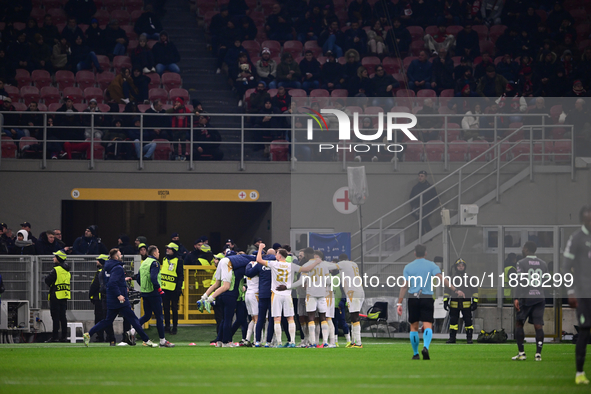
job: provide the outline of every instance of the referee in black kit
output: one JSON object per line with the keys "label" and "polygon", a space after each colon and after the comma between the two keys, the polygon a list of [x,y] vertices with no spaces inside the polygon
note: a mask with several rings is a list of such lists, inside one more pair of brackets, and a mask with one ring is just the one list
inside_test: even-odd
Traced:
{"label": "referee in black kit", "polygon": [[413,350],[413,360],[420,360],[418,352],[419,344],[419,335],[418,330],[420,321],[423,321],[424,333],[423,337],[424,347],[422,350],[423,360],[430,360],[429,351],[429,346],[433,335],[432,328],[434,320],[434,305],[432,281],[433,277],[438,277],[440,284],[443,280],[445,285],[453,291],[458,298],[464,298],[465,294],[450,284],[446,277],[445,281],[442,277],[440,268],[433,262],[426,259],[426,246],[420,244],[415,247],[415,260],[405,266],[403,273],[405,280],[405,285],[401,287],[397,307],[397,312],[400,317],[402,314],[402,302],[408,290],[410,296],[408,300],[408,314],[409,322],[411,326],[410,339]]}

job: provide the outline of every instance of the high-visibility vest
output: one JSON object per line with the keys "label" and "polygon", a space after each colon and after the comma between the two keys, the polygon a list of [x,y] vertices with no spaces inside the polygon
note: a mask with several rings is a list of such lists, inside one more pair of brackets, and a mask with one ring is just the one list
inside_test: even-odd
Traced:
{"label": "high-visibility vest", "polygon": [[161,267],[161,284],[163,290],[174,291],[177,287],[177,275],[176,270],[178,263],[178,258],[169,259],[165,257],[163,263]]}
{"label": "high-visibility vest", "polygon": [[[206,289],[210,287],[215,281],[215,272],[217,270],[213,269],[215,270],[205,270],[206,273],[212,273],[214,276],[212,279],[204,279],[202,282],[203,287]],[[198,260],[202,266],[212,266],[214,265],[213,260],[211,261],[206,260],[208,259],[202,258],[198,258]],[[196,281],[195,285],[198,286],[197,281]]]}
{"label": "high-visibility vest", "polygon": [[71,299],[70,286],[71,274],[61,266],[55,266],[54,270],[55,269],[57,276],[55,283],[56,288],[55,295],[56,299]]}
{"label": "high-visibility vest", "polygon": [[[91,287],[94,282],[96,278],[99,282],[100,283],[100,279],[99,278],[101,274],[102,268],[97,271],[98,275],[96,275],[93,279],[91,283]],[[100,289],[100,284],[99,285],[98,299],[100,300],[102,299]],[[91,300],[93,300],[96,298],[92,297],[91,296]]]}
{"label": "high-visibility vest", "polygon": [[[140,272],[140,289],[142,293],[150,293],[155,290],[152,283],[151,279],[151,275],[150,271],[152,263],[157,260],[150,256],[143,261],[142,261],[139,272]],[[161,275],[162,277],[161,270],[158,273],[158,284],[163,288],[162,282]]]}
{"label": "high-visibility vest", "polygon": [[516,268],[513,266],[509,266],[504,268],[504,297],[509,298],[507,297],[511,297],[512,293],[512,289],[509,285],[509,279],[508,274],[509,270],[514,269]]}

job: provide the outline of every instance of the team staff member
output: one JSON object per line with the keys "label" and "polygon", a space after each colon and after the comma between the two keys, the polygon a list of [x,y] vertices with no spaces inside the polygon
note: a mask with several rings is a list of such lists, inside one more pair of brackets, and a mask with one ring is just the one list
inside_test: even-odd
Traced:
{"label": "team staff member", "polygon": [[[419,344],[419,336],[418,331],[419,325],[419,321],[423,321],[424,333],[423,337],[424,345],[422,350],[423,360],[430,360],[429,351],[429,347],[432,337],[432,331],[434,307],[433,291],[431,284],[432,278],[436,276],[442,281],[441,269],[433,262],[426,259],[426,246],[419,244],[415,247],[415,260],[405,266],[403,273],[406,284],[401,288],[397,308],[397,312],[400,317],[402,314],[402,302],[408,290],[410,296],[408,300],[408,315],[411,326],[410,339],[413,350],[413,360],[420,360],[418,352]],[[445,279],[445,285],[453,291],[458,298],[464,298],[465,294],[451,285],[447,279]]]}
{"label": "team staff member", "polygon": [[570,306],[577,309],[577,321],[579,328],[579,335],[576,346],[576,371],[575,384],[589,384],[589,380],[586,377],[583,369],[586,355],[586,348],[589,341],[591,326],[591,290],[589,284],[591,281],[591,205],[586,205],[581,208],[579,215],[582,227],[571,235],[564,250],[564,274],[572,274],[574,279],[574,289],[571,288],[568,293]]}
{"label": "team staff member", "polygon": [[122,255],[118,248],[110,249],[109,255],[110,259],[105,262],[104,269],[105,273],[108,274],[107,291],[107,303],[108,309],[106,318],[91,328],[88,332],[83,335],[84,343],[88,348],[90,337],[95,333],[100,331],[111,325],[118,314],[121,314],[125,319],[129,321],[143,340],[143,346],[152,347],[160,347],[157,343],[152,342],[142,328],[140,323],[137,317],[132,310],[128,297],[128,291],[125,272],[123,268]]}
{"label": "team staff member", "polygon": [[136,281],[140,284],[141,295],[143,302],[144,315],[139,320],[141,325],[149,321],[153,313],[157,323],[157,329],[160,340],[160,347],[174,347],[175,345],[166,340],[163,320],[162,297],[165,294],[161,287],[161,267],[158,261],[159,255],[159,250],[155,245],[151,245],[148,249],[148,256],[141,264],[139,272],[135,277]]}
{"label": "team staff member", "polygon": [[[184,286],[184,268],[183,261],[178,254],[179,246],[175,243],[171,242],[166,247],[166,256],[163,261],[161,272],[162,286],[164,293],[162,297],[164,308],[164,315],[165,331],[169,332],[173,335],[177,334],[178,316],[178,303],[180,295]],[[170,319],[172,309],[172,330],[170,327]]]}
{"label": "team staff member", "polygon": [[[519,354],[511,358],[514,360],[526,360],[526,355],[524,349],[525,332],[523,328],[525,320],[529,318],[529,323],[534,325],[536,342],[536,348],[535,361],[541,361],[541,354],[544,338],[544,333],[543,328],[544,322],[545,296],[544,291],[542,286],[543,276],[548,274],[548,264],[534,255],[537,249],[537,245],[531,241],[527,241],[521,250],[525,257],[517,263],[517,273],[519,278],[527,275],[529,284],[526,287],[518,286],[514,288],[514,305],[517,312],[516,316],[515,333]],[[537,280],[540,286],[534,286]],[[539,276],[532,276],[534,274]]]}
{"label": "team staff member", "polygon": [[[253,278],[258,276],[259,280],[258,291],[258,317],[255,328],[255,347],[261,347],[260,343],[265,322],[268,318],[268,324],[266,341],[269,346],[273,336],[273,321],[271,315],[271,270],[269,267],[258,264],[249,264],[246,268],[246,276]],[[264,260],[271,260],[275,258],[275,255],[268,254],[264,256]]]}
{"label": "team staff member", "polygon": [[[105,318],[105,314],[103,311],[101,296],[100,276],[102,275],[103,266],[105,261],[109,259],[109,256],[105,254],[102,254],[96,257],[97,270],[89,288],[89,300],[93,303],[94,307],[94,315],[95,319],[94,323],[96,324]],[[104,342],[104,330],[97,333],[97,336],[95,342]]]}
{"label": "team staff member", "polygon": [[[66,316],[67,306],[67,300],[71,299],[70,285],[71,277],[69,265],[65,261],[67,257],[66,250],[63,249],[53,253],[53,257],[54,267],[46,277],[45,282],[50,288],[49,298],[50,302],[50,311],[53,323],[52,337],[45,343],[56,342],[67,342],[67,320]],[[61,323],[61,336],[58,340],[58,334]]]}
{"label": "team staff member", "polygon": [[[449,293],[444,294],[444,309],[450,311],[450,324],[449,326],[450,336],[447,342],[449,344],[456,343],[456,336],[459,327],[458,324],[460,313],[461,313],[465,324],[467,344],[473,344],[473,332],[474,328],[472,324],[472,311],[477,310],[478,293],[474,293],[470,286],[464,286],[460,288],[465,294],[467,298],[452,297]],[[466,273],[466,262],[460,258],[454,264],[451,270],[452,272],[452,277],[463,277]]]}

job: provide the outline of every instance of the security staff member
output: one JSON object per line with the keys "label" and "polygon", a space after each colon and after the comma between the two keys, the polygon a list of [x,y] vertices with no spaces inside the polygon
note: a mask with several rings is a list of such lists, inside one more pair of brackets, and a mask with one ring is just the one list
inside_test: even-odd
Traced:
{"label": "security staff member", "polygon": [[[178,301],[184,285],[184,268],[183,261],[178,254],[179,246],[171,241],[166,247],[166,256],[163,261],[161,269],[161,275],[162,289],[164,293],[162,297],[164,310],[164,317],[165,331],[169,332],[173,335],[177,334],[178,316]],[[170,327],[170,319],[172,309],[172,330]]]}
{"label": "security staff member", "polygon": [[[103,254],[96,258],[97,270],[94,276],[89,289],[89,300],[94,304],[94,309],[95,325],[99,322],[104,319],[105,315],[103,311],[101,292],[100,279],[104,263],[110,256]],[[95,342],[104,342],[104,331],[99,331],[97,335]]]}
{"label": "security staff member", "polygon": [[[460,312],[464,321],[466,333],[467,344],[473,344],[472,338],[474,329],[472,321],[472,311],[477,309],[478,295],[469,285],[457,287],[465,293],[465,298],[459,298],[451,295],[446,292],[444,295],[444,309],[450,311],[450,324],[449,326],[450,336],[447,342],[449,344],[456,343],[456,336],[459,327],[458,324]],[[466,262],[460,258],[454,264],[452,268],[452,277],[461,277],[463,282],[463,277],[466,273]]]}
{"label": "security staff member", "polygon": [[509,253],[506,258],[504,262],[504,286],[503,295],[506,300],[504,302],[512,302],[512,289],[509,285],[510,275],[513,273],[517,273],[515,265],[517,261],[517,257],[515,253]]}
{"label": "security staff member", "polygon": [[[70,286],[71,277],[69,265],[65,261],[67,257],[66,250],[63,249],[53,253],[54,257],[54,267],[46,277],[45,282],[50,288],[49,298],[50,302],[50,311],[53,323],[52,337],[45,343],[56,342],[67,342],[67,320],[66,316],[67,304],[67,300],[71,299]],[[58,339],[58,334],[61,323],[61,338]]]}
{"label": "security staff member", "polygon": [[140,243],[138,246],[138,250],[142,263],[147,257],[148,259],[148,254],[147,250],[148,248],[146,244],[144,243]]}
{"label": "security staff member", "polygon": [[160,340],[160,347],[174,347],[174,345],[165,339],[165,334],[163,320],[163,314],[161,296],[165,294],[161,287],[161,274],[160,263],[158,262],[159,254],[159,250],[155,245],[151,245],[148,249],[148,256],[141,264],[139,272],[135,277],[136,281],[140,284],[143,303],[144,314],[140,319],[140,324],[144,324],[151,319],[153,313],[157,323],[157,329]]}

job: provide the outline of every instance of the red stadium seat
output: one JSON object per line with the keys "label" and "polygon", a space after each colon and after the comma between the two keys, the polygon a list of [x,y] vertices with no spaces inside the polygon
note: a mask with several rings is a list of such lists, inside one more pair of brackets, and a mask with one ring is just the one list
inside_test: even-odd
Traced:
{"label": "red stadium seat", "polygon": [[529,141],[523,140],[515,143],[513,148],[512,150],[513,158],[517,161],[529,161],[530,145]]}
{"label": "red stadium seat", "polygon": [[418,56],[421,51],[425,50],[425,42],[422,40],[418,40],[411,42],[410,49],[410,53],[414,56]]}
{"label": "red stadium seat", "polygon": [[334,89],[331,93],[331,97],[336,98],[348,97],[348,91],[345,89]]}
{"label": "red stadium seat", "polygon": [[551,161],[552,159],[554,148],[554,144],[552,141],[548,141],[544,142],[539,141],[533,143],[533,151],[534,155],[533,156],[534,161],[545,161],[543,162]]}
{"label": "red stadium seat", "polygon": [[261,44],[261,48],[269,48],[269,49],[271,53],[271,57],[279,56],[281,53],[281,45],[278,41],[272,40],[266,40]]}
{"label": "red stadium seat", "polygon": [[489,38],[491,42],[495,43],[499,36],[501,36],[503,33],[507,28],[507,26],[503,25],[494,25],[490,27],[489,32]]}
{"label": "red stadium seat", "polygon": [[432,36],[438,33],[438,27],[434,25],[426,27],[424,33]]}
{"label": "red stadium seat", "polygon": [[[516,130],[523,126],[523,122],[514,122],[510,124],[509,125],[508,130],[506,130],[503,136],[503,138],[509,135],[515,131]],[[508,141],[512,142],[516,142],[521,140],[524,139],[524,130],[520,130],[520,131],[514,134],[510,137],[509,137]]]}
{"label": "red stadium seat", "polygon": [[459,31],[463,30],[463,27],[458,25],[447,26],[446,33],[449,34],[450,34],[457,38]]}
{"label": "red stadium seat", "polygon": [[76,79],[74,74],[70,71],[64,70],[60,70],[55,73],[55,78],[59,89],[62,90],[67,87],[69,87],[74,86],[75,82]]}
{"label": "red stadium seat", "polygon": [[554,162],[571,162],[572,146],[570,140],[555,140],[554,143]]}
{"label": "red stadium seat", "polygon": [[312,41],[307,41],[304,45],[304,51],[307,50],[312,50],[314,54],[315,57],[317,58],[322,55],[322,49],[318,44],[316,40],[310,40]]}
{"label": "red stadium seat", "polygon": [[419,141],[410,141],[405,143],[405,147],[403,151],[404,155],[404,161],[409,162],[413,161],[415,162],[419,162],[423,161],[423,156],[424,146],[423,142]]}
{"label": "red stadium seat", "polygon": [[112,13],[116,10],[121,10],[122,6],[122,1],[120,0],[102,0],[103,4],[103,7],[107,10]]}
{"label": "red stadium seat", "polygon": [[164,73],[162,76],[161,80],[164,87],[164,89],[168,90],[182,87],[182,80],[180,74],[174,73]]}
{"label": "red stadium seat", "polygon": [[403,59],[403,66],[404,70],[407,70],[410,65],[410,63],[414,60],[418,59],[418,57],[414,56],[408,56]]}
{"label": "red stadium seat", "polygon": [[76,103],[81,103],[83,102],[84,94],[82,90],[78,87],[68,87],[64,89],[63,90],[63,97],[71,97],[75,104]]}
{"label": "red stadium seat", "polygon": [[73,105],[75,109],[79,111],[79,112],[83,112],[87,107],[88,109],[88,105],[83,103],[74,103]]}
{"label": "red stadium seat", "polygon": [[444,151],[444,142],[440,141],[428,141],[424,146],[425,151],[425,155],[426,161],[433,162],[439,162],[443,161]]}
{"label": "red stadium seat", "polygon": [[132,65],[130,56],[115,56],[113,60],[113,69],[114,67],[116,73],[118,74],[122,68],[126,68],[131,69]]}
{"label": "red stadium seat", "polygon": [[112,72],[106,71],[102,72],[104,73],[97,74],[97,82],[99,86],[103,90],[107,88],[114,78],[115,76]]}
{"label": "red stadium seat", "polygon": [[328,90],[322,89],[313,89],[310,93],[310,97],[330,97],[330,92],[329,94]]}
{"label": "red stadium seat", "polygon": [[96,99],[98,104],[103,102],[103,91],[101,88],[93,87],[88,87],[84,89],[84,97],[86,101],[86,102],[90,102],[91,99]]}
{"label": "red stadium seat", "polygon": [[86,70],[81,70],[76,73],[76,81],[78,85],[81,89],[83,89],[94,86],[96,82],[95,80],[95,76],[93,72]]}
{"label": "red stadium seat", "polygon": [[138,20],[142,13],[142,10],[133,10],[132,12],[131,10],[130,16],[131,22],[134,23]]}
{"label": "red stadium seat", "polygon": [[13,139],[5,135],[2,135],[1,138],[1,143],[0,141],[2,159],[9,158],[16,158],[17,156],[17,145],[15,144]]}
{"label": "red stadium seat", "polygon": [[425,34],[425,33],[422,27],[418,26],[408,26],[406,29],[410,32],[412,39],[412,41],[419,39],[423,39]]}
{"label": "red stadium seat", "polygon": [[99,55],[97,55],[97,59],[102,69],[106,71],[110,69],[111,67],[109,59],[107,56]]}
{"label": "red stadium seat", "polygon": [[141,113],[145,113],[151,106],[150,104],[138,104],[138,109]]}
{"label": "red stadium seat", "polygon": [[31,149],[31,146],[38,144],[37,138],[24,136],[19,141],[19,147],[21,158],[41,158],[41,152]]}
{"label": "red stadium seat", "polygon": [[410,108],[414,107],[413,106],[413,104],[416,100],[415,97],[415,93],[413,90],[407,89],[401,89],[396,92],[397,102],[397,104],[401,106],[406,106]]}
{"label": "red stadium seat", "polygon": [[144,1],[142,0],[124,0],[124,4],[126,8],[130,13],[135,10],[140,10],[142,9],[144,5]]}
{"label": "red stadium seat", "polygon": [[29,105],[32,101],[39,102],[40,98],[39,90],[37,87],[31,86],[23,86],[20,91],[20,94],[23,99],[25,104]]}
{"label": "red stadium seat", "polygon": [[154,88],[149,90],[149,97],[150,101],[156,100],[156,99],[160,100],[164,103],[168,101],[168,93],[166,90],[159,88]]}
{"label": "red stadium seat", "polygon": [[[110,19],[110,15],[108,10],[99,9],[94,15],[93,17],[97,19],[99,23],[100,27],[108,24]],[[55,24],[55,19],[54,22]]]}
{"label": "red stadium seat", "polygon": [[30,85],[31,81],[31,77],[29,71],[25,69],[16,69],[16,73],[15,78],[17,82],[19,87]]}
{"label": "red stadium seat", "polygon": [[61,98],[59,91],[57,88],[49,86],[45,86],[40,89],[40,95],[41,99],[43,99],[45,104],[48,106],[51,104],[60,102]]}
{"label": "red stadium seat", "polygon": [[139,38],[138,37],[137,33],[135,33],[133,24],[131,25],[125,24],[119,27],[123,30],[124,30],[127,36],[128,40],[136,40]]}
{"label": "red stadium seat", "polygon": [[[489,30],[487,26],[485,25],[474,25],[473,24],[472,29],[477,32],[480,40],[484,40],[488,38]],[[455,35],[456,37],[458,36],[456,35]]]}
{"label": "red stadium seat", "polygon": [[386,73],[389,74],[394,74],[399,72],[402,66],[402,63],[399,58],[385,57],[382,64]]}
{"label": "red stadium seat", "polygon": [[[479,158],[475,161],[487,161],[487,157],[485,157],[489,154],[483,154],[489,147],[489,146],[488,142],[471,142],[469,145],[469,160],[473,160],[477,158],[478,157]],[[478,156],[483,155],[480,157]]]}
{"label": "red stadium seat", "polygon": [[47,14],[51,15],[52,17],[53,24],[56,25],[62,23],[66,23],[67,19],[67,16],[65,12],[62,8],[53,8],[49,9],[45,8],[47,9]]}
{"label": "red stadium seat", "polygon": [[6,84],[4,88],[14,103],[19,101],[21,97],[21,93],[18,87],[14,86],[7,85]]}
{"label": "red stadium seat", "polygon": [[[161,79],[158,73],[150,73],[145,75],[151,79],[149,86],[150,89],[156,88],[159,88],[161,83]],[[167,75],[168,73],[164,74],[162,75]]]}
{"label": "red stadium seat", "polygon": [[480,47],[481,53],[488,53],[492,55],[490,56],[494,56],[496,49],[494,43],[490,41],[486,40],[480,40]]}
{"label": "red stadium seat", "polygon": [[[427,98],[436,98],[437,96],[435,91],[431,89],[422,89],[417,92],[416,97]],[[421,101],[418,102],[421,103]]]}
{"label": "red stadium seat", "polygon": [[382,64],[381,63],[380,59],[376,56],[367,56],[362,59],[361,63],[367,70],[369,75],[375,73],[375,69],[378,65]]}
{"label": "red stadium seat", "polygon": [[153,159],[156,160],[170,160],[172,149],[169,141],[165,139],[154,139],[153,142],[156,142],[156,150],[155,148]]}
{"label": "red stadium seat", "polygon": [[110,12],[111,19],[114,19],[119,21],[120,25],[128,25],[130,22],[130,15],[128,11],[127,10],[123,10],[117,9],[119,10],[114,10]]}
{"label": "red stadium seat", "polygon": [[30,18],[34,18],[37,22],[38,25],[42,25],[44,19],[45,13],[46,12],[42,9],[38,7],[33,7],[29,16]]}
{"label": "red stadium seat", "polygon": [[288,91],[288,94],[292,97],[307,97],[307,94],[305,90],[301,89],[292,89]]}
{"label": "red stadium seat", "polygon": [[460,140],[453,140],[448,145],[448,155],[449,161],[456,162],[464,162],[467,160],[469,149],[469,145],[467,142]]}
{"label": "red stadium seat", "polygon": [[563,139],[566,132],[566,129],[562,127],[557,127],[552,129],[551,134],[552,137],[550,138],[557,140]]}
{"label": "red stadium seat", "polygon": [[170,89],[169,94],[170,100],[173,101],[178,97],[182,98],[183,99],[185,104],[188,104],[190,97],[188,91],[185,89],[180,88],[176,88],[174,89]]}
{"label": "red stadium seat", "polygon": [[50,86],[52,81],[50,74],[45,70],[34,70],[31,75],[31,79],[34,83],[36,87],[40,89],[47,86]]}
{"label": "red stadium seat", "polygon": [[302,54],[303,46],[301,42],[300,41],[296,41],[290,40],[291,41],[286,41],[283,46],[283,52],[286,53],[291,53],[293,57],[294,57],[298,56]]}
{"label": "red stadium seat", "polygon": [[63,104],[60,102],[54,102],[48,105],[48,112],[56,112]]}
{"label": "red stadium seat", "polygon": [[[105,149],[103,145],[101,144],[102,140],[94,138],[94,143],[93,147],[94,155],[93,153],[94,159],[103,160],[105,155]],[[84,141],[90,142],[91,140],[92,139],[88,138]],[[86,158],[90,160],[90,156]]]}
{"label": "red stadium seat", "polygon": [[289,157],[289,148],[290,146],[287,140],[273,140],[270,146],[270,161],[288,161]]}
{"label": "red stadium seat", "polygon": [[246,40],[242,42],[242,46],[250,53],[256,54],[258,55],[260,53],[261,49],[260,44],[257,42],[253,40]]}

